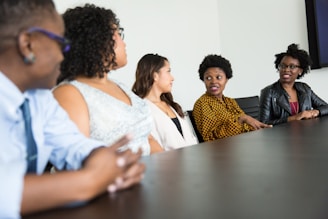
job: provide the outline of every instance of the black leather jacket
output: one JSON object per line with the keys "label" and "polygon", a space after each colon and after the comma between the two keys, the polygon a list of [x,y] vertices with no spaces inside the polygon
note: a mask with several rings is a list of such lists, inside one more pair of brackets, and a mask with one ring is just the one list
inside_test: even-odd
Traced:
{"label": "black leather jacket", "polygon": [[[288,98],[288,94],[282,87],[279,81],[278,81],[261,90],[260,101],[260,121],[264,123],[274,125],[283,123],[287,122],[288,117],[291,116],[291,110]],[[299,107],[300,112],[308,110],[315,109],[319,110],[320,114],[319,116],[323,116],[328,114],[328,107],[327,103],[317,96],[311,89],[307,84],[300,82],[295,82],[294,86],[297,92]]]}

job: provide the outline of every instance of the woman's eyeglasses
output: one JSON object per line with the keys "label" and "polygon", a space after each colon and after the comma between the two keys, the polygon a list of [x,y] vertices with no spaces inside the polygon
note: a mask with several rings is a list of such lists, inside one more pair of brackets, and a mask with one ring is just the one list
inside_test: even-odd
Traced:
{"label": "woman's eyeglasses", "polygon": [[302,67],[298,65],[289,64],[291,65],[279,64],[278,66],[278,70],[286,70],[288,68],[291,70],[293,70],[297,68],[298,68]]}
{"label": "woman's eyeglasses", "polygon": [[63,53],[68,52],[70,49],[70,40],[66,39],[68,38],[62,37],[60,36],[44,29],[37,27],[32,27],[27,30],[28,33],[38,32],[43,34],[51,39],[52,39],[58,42],[60,45]]}
{"label": "woman's eyeglasses", "polygon": [[122,40],[124,40],[124,28],[121,28],[121,27],[117,29],[118,33]]}

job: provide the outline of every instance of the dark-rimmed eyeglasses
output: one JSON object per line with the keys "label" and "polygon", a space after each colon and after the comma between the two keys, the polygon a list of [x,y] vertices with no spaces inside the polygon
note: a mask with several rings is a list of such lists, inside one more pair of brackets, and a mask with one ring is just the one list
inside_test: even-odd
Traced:
{"label": "dark-rimmed eyeglasses", "polygon": [[124,40],[124,28],[121,28],[121,27],[117,29],[118,33],[122,40]]}
{"label": "dark-rimmed eyeglasses", "polygon": [[297,68],[298,68],[302,67],[298,65],[289,64],[291,65],[279,64],[278,66],[278,70],[286,70],[288,68],[291,70],[293,70]]}
{"label": "dark-rimmed eyeglasses", "polygon": [[37,27],[32,27],[27,30],[28,33],[38,32],[43,34],[51,39],[55,40],[56,41],[60,44],[62,52],[64,53],[69,51],[70,49],[70,40],[69,40],[66,38],[53,33],[44,29]]}

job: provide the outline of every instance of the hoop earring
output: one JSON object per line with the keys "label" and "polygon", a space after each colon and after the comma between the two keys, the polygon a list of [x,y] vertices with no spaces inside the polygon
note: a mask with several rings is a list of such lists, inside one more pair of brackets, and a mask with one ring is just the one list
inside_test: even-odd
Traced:
{"label": "hoop earring", "polygon": [[30,52],[26,57],[25,56],[23,60],[25,64],[33,64],[35,62],[36,58],[33,52]]}

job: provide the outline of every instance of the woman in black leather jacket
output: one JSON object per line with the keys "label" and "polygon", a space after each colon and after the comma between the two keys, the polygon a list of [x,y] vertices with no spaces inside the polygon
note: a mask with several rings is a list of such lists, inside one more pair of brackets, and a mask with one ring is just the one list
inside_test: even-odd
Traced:
{"label": "woman in black leather jacket", "polygon": [[295,82],[295,80],[301,78],[310,71],[310,66],[312,62],[307,52],[298,48],[297,44],[292,44],[288,46],[287,52],[276,54],[275,66],[279,73],[280,79],[276,82],[268,86],[261,90],[260,101],[260,121],[264,123],[274,125],[296,120],[315,118],[319,116],[323,116],[328,114],[328,104],[316,95],[307,84],[300,82]]}

